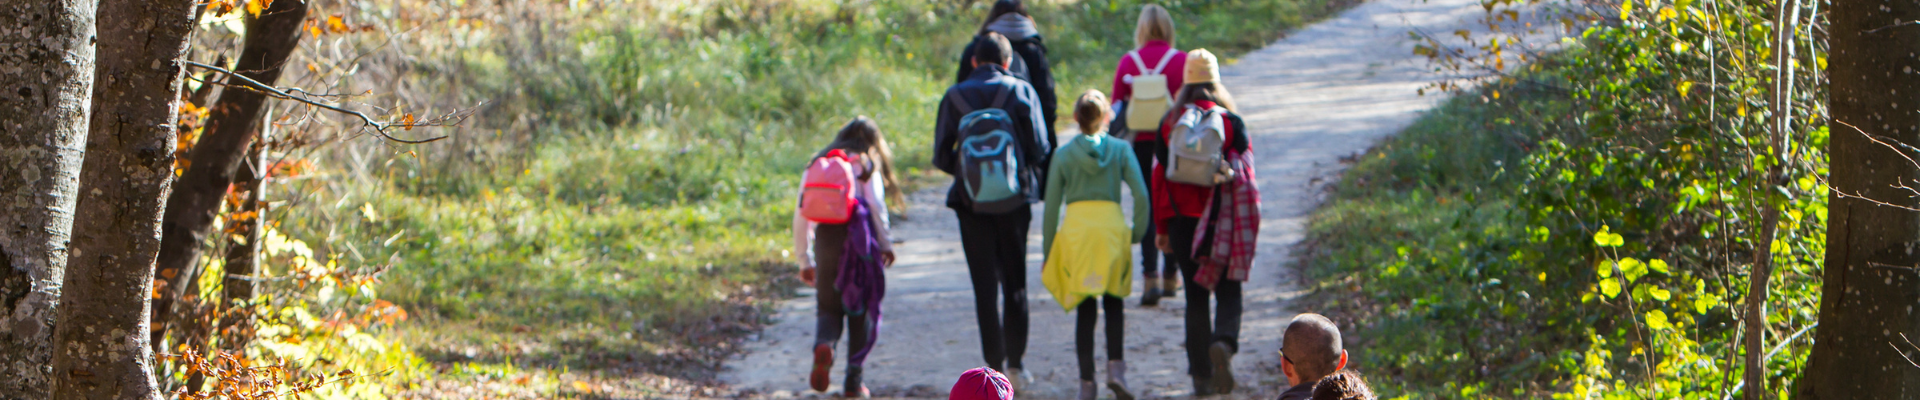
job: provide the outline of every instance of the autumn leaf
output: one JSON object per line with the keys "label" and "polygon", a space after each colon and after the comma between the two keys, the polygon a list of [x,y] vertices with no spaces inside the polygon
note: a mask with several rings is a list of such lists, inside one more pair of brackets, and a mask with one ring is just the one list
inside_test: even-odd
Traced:
{"label": "autumn leaf", "polygon": [[343,17],[336,15],[328,17],[327,22],[328,30],[335,33],[344,33],[352,30],[344,23]]}
{"label": "autumn leaf", "polygon": [[410,130],[414,127],[415,123],[415,117],[410,113],[408,113],[403,116],[401,123],[405,130]]}
{"label": "autumn leaf", "polygon": [[257,19],[267,6],[267,0],[249,0],[246,5],[246,12]]}

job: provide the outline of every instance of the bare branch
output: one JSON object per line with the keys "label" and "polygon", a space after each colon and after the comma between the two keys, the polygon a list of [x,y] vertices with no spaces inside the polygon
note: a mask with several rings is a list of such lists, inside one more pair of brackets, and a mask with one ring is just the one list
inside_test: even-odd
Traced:
{"label": "bare branch", "polygon": [[[358,118],[362,124],[361,128],[387,140],[407,144],[418,144],[431,142],[447,138],[445,135],[416,140],[399,138],[391,135],[389,130],[396,127],[409,130],[415,127],[437,127],[456,126],[462,123],[473,114],[484,101],[471,108],[461,109],[436,117],[421,121],[379,121],[362,112],[341,107],[318,99],[326,97],[340,97],[333,94],[315,94],[299,88],[281,88],[264,84],[221,67],[190,61],[183,61],[186,65],[221,73],[236,79],[240,85],[253,90],[258,90],[273,98],[293,101]],[[234,85],[231,79],[227,85]]]}

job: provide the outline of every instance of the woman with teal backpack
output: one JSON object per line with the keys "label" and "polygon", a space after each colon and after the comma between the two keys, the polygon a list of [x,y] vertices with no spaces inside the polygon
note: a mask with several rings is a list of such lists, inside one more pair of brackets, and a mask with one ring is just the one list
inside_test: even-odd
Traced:
{"label": "woman with teal backpack", "polygon": [[[1104,130],[1111,116],[1105,95],[1091,89],[1077,100],[1073,114],[1083,133],[1056,149],[1046,182],[1043,222],[1043,244],[1047,255],[1042,272],[1042,282],[1065,310],[1077,312],[1075,347],[1081,381],[1078,399],[1095,399],[1093,331],[1103,307],[1106,315],[1107,385],[1117,399],[1130,400],[1134,397],[1125,382],[1123,298],[1131,291],[1131,245],[1140,242],[1148,232],[1149,204],[1144,180],[1131,146],[1125,141],[1112,137]],[[1131,191],[1133,215],[1130,222],[1120,208],[1122,184]]]}
{"label": "woman with teal backpack", "polygon": [[812,344],[814,365],[808,380],[812,389],[824,392],[829,388],[834,348],[844,329],[850,330],[844,392],[845,397],[867,397],[868,390],[863,384],[863,364],[877,340],[881,316],[880,301],[884,294],[883,269],[895,261],[890,240],[887,200],[902,204],[902,196],[887,189],[898,186],[893,172],[891,151],[874,120],[861,115],[841,129],[832,143],[815,155],[803,177],[800,199],[792,222],[796,259],[801,266],[801,280],[817,289],[817,338]]}

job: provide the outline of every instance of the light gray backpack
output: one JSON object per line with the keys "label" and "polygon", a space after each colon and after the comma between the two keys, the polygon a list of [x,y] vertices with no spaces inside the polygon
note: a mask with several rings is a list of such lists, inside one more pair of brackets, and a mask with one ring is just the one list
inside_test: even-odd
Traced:
{"label": "light gray backpack", "polygon": [[1215,178],[1220,171],[1223,163],[1223,149],[1225,138],[1225,110],[1218,106],[1206,110],[1188,104],[1186,110],[1175,123],[1166,143],[1168,147],[1168,163],[1165,169],[1166,178],[1170,181],[1193,185],[1211,187],[1218,183]]}

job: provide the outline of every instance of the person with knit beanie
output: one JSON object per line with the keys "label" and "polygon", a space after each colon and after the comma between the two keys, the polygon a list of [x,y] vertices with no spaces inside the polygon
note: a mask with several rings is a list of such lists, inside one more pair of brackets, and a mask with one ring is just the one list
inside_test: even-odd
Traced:
{"label": "person with knit beanie", "polygon": [[1015,398],[1010,382],[1005,375],[989,367],[981,367],[965,371],[951,389],[948,400],[1011,400]]}
{"label": "person with knit beanie", "polygon": [[[1244,160],[1251,160],[1247,127],[1228,91],[1221,83],[1217,58],[1205,48],[1188,51],[1183,71],[1184,84],[1174,99],[1173,108],[1163,120],[1159,134],[1171,142],[1157,150],[1155,157],[1157,162],[1150,179],[1156,247],[1173,258],[1180,268],[1187,302],[1185,313],[1185,338],[1189,367],[1196,395],[1229,394],[1235,387],[1230,360],[1237,351],[1243,304],[1242,277],[1228,276],[1208,286],[1195,283],[1202,270],[1202,260],[1211,260],[1215,253],[1214,244],[1241,237],[1219,238],[1211,226],[1246,222],[1220,215],[1235,208],[1221,203],[1239,198],[1250,189],[1255,195],[1251,209],[1257,209],[1257,190],[1251,183],[1252,168]],[[1215,175],[1215,185],[1205,186],[1173,181],[1168,178],[1169,151],[1175,126],[1189,113],[1221,113],[1224,127],[1221,160],[1242,160],[1221,163],[1221,172]],[[1232,251],[1250,250],[1236,240]]]}

